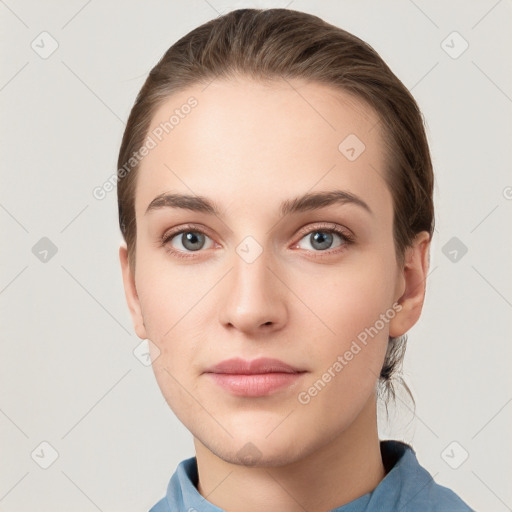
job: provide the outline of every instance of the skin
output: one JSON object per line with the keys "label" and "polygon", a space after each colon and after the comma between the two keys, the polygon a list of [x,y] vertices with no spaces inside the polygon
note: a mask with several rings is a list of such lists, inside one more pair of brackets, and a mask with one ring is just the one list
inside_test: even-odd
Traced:
{"label": "skin", "polygon": [[[384,179],[384,147],[376,114],[357,99],[324,85],[293,80],[262,84],[242,77],[192,87],[169,98],[155,113],[150,131],[194,95],[199,105],[143,159],[139,172],[135,203],[137,226],[136,269],[131,272],[124,243],[119,250],[126,297],[137,336],[152,341],[153,368],[159,387],[172,410],[194,437],[199,476],[198,491],[212,503],[227,511],[281,510],[319,512],[341,506],[374,489],[385,475],[377,431],[376,387],[389,336],[403,335],[418,321],[423,303],[428,265],[429,235],[425,232],[419,233],[400,267],[394,254],[392,197]],[[216,385],[204,371],[212,365],[234,356],[250,360],[263,356],[276,358],[305,371],[294,384],[269,396],[254,398],[234,396]],[[305,406],[296,397],[318,380],[364,329],[371,326],[396,302],[402,310]],[[345,190],[364,200],[373,212],[349,203],[280,216],[280,203],[309,192]],[[205,249],[187,252],[191,258],[177,258],[158,242],[167,231],[191,222],[207,231]],[[219,205],[221,216],[168,207],[145,213],[150,201],[166,191],[207,197]],[[325,232],[325,222],[347,229],[355,239],[350,245],[334,234],[331,248],[321,251],[311,241],[310,233]],[[367,149],[352,163],[337,148],[348,134],[356,134]],[[235,250],[249,234],[260,244],[263,253],[249,264]],[[180,234],[166,244],[186,253]],[[256,454],[253,462],[242,459],[243,450]]]}

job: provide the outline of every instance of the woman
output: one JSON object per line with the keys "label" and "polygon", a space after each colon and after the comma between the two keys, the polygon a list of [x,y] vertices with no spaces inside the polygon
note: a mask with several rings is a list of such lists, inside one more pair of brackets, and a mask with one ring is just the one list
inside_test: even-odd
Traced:
{"label": "woman", "polygon": [[319,511],[470,510],[452,491],[435,483],[418,462],[411,447],[398,441],[379,441],[376,408],[379,391],[387,399],[394,398],[393,380],[404,354],[407,331],[416,323],[422,310],[434,222],[432,165],[420,112],[413,97],[372,48],[358,38],[311,15],[284,9],[256,10],[236,10],[196,28],[172,46],[150,73],[129,116],[118,159],[118,194],[120,226],[126,243],[119,248],[125,291],[136,334],[149,342],[155,375],[167,403],[193,436],[196,456],[182,462],[171,479],[165,496],[151,511]]}

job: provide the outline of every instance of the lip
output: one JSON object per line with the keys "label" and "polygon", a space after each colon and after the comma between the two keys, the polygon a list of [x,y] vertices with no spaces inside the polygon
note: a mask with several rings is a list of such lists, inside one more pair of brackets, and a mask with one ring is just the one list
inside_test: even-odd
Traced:
{"label": "lip", "polygon": [[305,370],[298,369],[277,359],[269,358],[260,358],[250,361],[239,358],[233,358],[221,362],[208,369],[204,372],[212,378],[215,383],[233,395],[250,397],[267,396],[279,390],[292,385],[304,374]]}
{"label": "lip", "polygon": [[232,374],[245,375],[271,373],[298,373],[303,371],[299,369],[287,364],[280,360],[271,358],[261,357],[251,361],[247,361],[241,358],[233,358],[225,360],[217,364],[206,370],[206,373]]}

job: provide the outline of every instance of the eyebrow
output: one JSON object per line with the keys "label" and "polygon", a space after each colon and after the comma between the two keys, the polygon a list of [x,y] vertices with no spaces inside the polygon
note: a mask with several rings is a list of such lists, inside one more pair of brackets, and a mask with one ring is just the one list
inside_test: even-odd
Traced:
{"label": "eyebrow", "polygon": [[[283,216],[290,214],[322,209],[332,205],[337,205],[352,204],[360,207],[372,215],[374,214],[367,203],[357,196],[349,192],[340,190],[332,190],[334,191],[316,192],[310,193],[291,199],[283,201],[280,206],[280,214]],[[145,213],[165,208],[179,208],[193,211],[206,213],[221,217],[222,215],[218,204],[204,197],[183,194],[171,193],[163,193],[154,198],[149,205]]]}

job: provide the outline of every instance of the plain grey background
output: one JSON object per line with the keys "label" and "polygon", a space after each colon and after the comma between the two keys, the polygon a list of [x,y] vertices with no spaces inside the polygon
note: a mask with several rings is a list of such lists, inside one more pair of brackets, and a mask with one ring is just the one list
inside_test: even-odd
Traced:
{"label": "plain grey background", "polygon": [[425,308],[421,320],[411,331],[404,371],[417,403],[415,415],[399,396],[398,406],[381,425],[381,435],[412,443],[420,461],[440,483],[457,491],[475,510],[512,511],[511,464],[512,388],[510,366],[512,352],[510,315],[512,304],[511,253],[512,163],[512,40],[510,0],[452,1],[309,1],[231,2],[218,0],[170,1],[26,1],[0,0],[2,49],[0,88],[2,162],[0,208],[2,235],[0,290],[1,311],[0,402],[0,510],[4,512],[45,511],[144,511],[162,497],[178,462],[194,455],[191,436],[168,409],[150,369],[138,358],[144,347],[133,331],[123,292],[118,256],[120,239],[115,190],[102,200],[94,199],[92,191],[115,173],[118,148],[129,111],[148,72],[171,44],[195,27],[220,14],[241,7],[286,7],[313,13],[369,42],[413,93],[425,116],[436,175],[436,232],[433,242]]}

